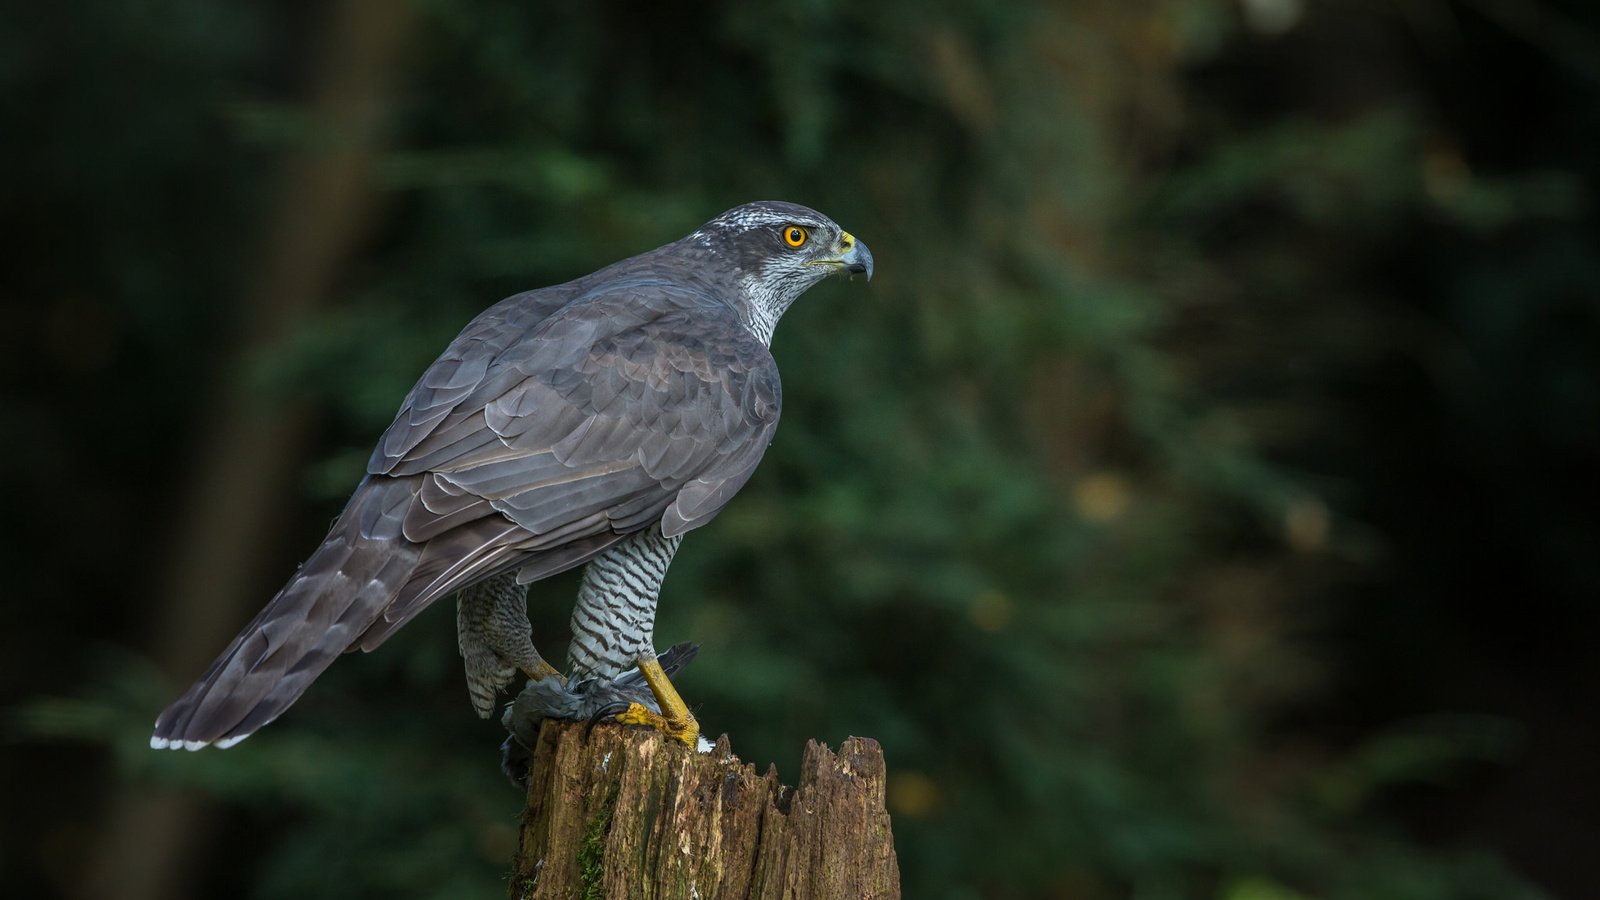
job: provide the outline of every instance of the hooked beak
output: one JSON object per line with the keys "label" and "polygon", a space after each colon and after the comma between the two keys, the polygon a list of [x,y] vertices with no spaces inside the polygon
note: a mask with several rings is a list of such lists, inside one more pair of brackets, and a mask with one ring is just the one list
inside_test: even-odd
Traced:
{"label": "hooked beak", "polygon": [[869,282],[873,273],[873,257],[868,247],[848,232],[841,232],[839,241],[841,249],[844,251],[837,261],[844,272],[851,274],[865,274]]}

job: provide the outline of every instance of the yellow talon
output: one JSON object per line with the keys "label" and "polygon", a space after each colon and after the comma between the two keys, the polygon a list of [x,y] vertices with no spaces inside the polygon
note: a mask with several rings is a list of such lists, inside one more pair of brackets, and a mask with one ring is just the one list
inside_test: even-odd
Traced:
{"label": "yellow talon", "polygon": [[628,708],[615,716],[615,720],[623,724],[648,726],[656,728],[665,732],[668,727],[666,720],[660,715],[643,704],[635,702],[629,704]]}
{"label": "yellow talon", "polygon": [[654,656],[640,658],[639,668],[663,712],[657,713],[638,703],[629,704],[628,709],[616,716],[617,721],[627,724],[648,725],[692,748],[698,748],[699,725]]}

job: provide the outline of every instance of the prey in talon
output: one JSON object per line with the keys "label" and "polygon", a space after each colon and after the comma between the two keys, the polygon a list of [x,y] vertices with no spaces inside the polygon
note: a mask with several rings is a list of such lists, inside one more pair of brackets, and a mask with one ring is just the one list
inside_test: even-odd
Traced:
{"label": "prey in talon", "polygon": [[[629,713],[637,708],[660,714],[660,709],[641,669],[634,669],[614,679],[595,679],[572,683],[551,679],[528,682],[512,703],[507,706],[501,721],[510,734],[502,745],[502,769],[514,785],[525,789],[532,747],[536,742],[543,719],[549,718],[585,721],[590,730],[601,723],[615,722],[632,723]],[[698,654],[699,645],[684,641],[661,653],[654,663],[666,676],[677,677]],[[700,737],[691,747],[702,752],[711,750],[711,743]]]}
{"label": "prey in talon", "polygon": [[[341,653],[373,650],[437,599],[456,594],[460,645],[473,707],[483,716],[521,671],[532,687],[559,693],[571,685],[630,685],[635,674],[647,690],[622,706],[616,718],[657,728],[693,747],[699,727],[656,656],[653,633],[657,603],[669,563],[687,533],[710,522],[749,479],[775,435],[783,393],[769,345],[777,322],[803,293],[833,274],[873,274],[873,257],[865,245],[825,215],[797,204],[766,200],[734,207],[678,240],[562,284],[513,295],[476,316],[423,373],[371,455],[365,474],[322,544],[189,689],[156,719],[151,747],[195,749],[236,744],[286,711]],[[526,616],[526,585],[587,563],[572,620],[567,682],[537,654]]]}

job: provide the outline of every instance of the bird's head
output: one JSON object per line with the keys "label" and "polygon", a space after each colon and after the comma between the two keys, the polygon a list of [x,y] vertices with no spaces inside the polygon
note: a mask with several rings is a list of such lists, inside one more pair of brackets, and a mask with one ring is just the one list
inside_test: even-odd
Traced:
{"label": "bird's head", "polygon": [[721,262],[732,266],[734,280],[755,308],[753,325],[769,340],[773,323],[800,294],[832,274],[865,274],[870,281],[873,271],[873,257],[868,247],[824,214],[800,205],[778,201],[758,201],[733,208],[706,223],[691,236]]}

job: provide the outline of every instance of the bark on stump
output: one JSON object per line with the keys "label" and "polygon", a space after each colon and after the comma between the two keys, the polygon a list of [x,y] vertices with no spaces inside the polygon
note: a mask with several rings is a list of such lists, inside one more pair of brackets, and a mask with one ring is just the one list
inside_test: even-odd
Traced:
{"label": "bark on stump", "polygon": [[797,787],[780,785],[773,767],[763,776],[731,754],[725,734],[710,753],[695,753],[649,729],[599,726],[586,736],[584,724],[546,720],[534,749],[529,789],[510,892],[513,898],[696,898],[734,900],[754,898],[899,898],[899,875],[885,799],[885,765],[879,744],[870,739],[849,737],[836,754],[814,740],[807,743]]}

